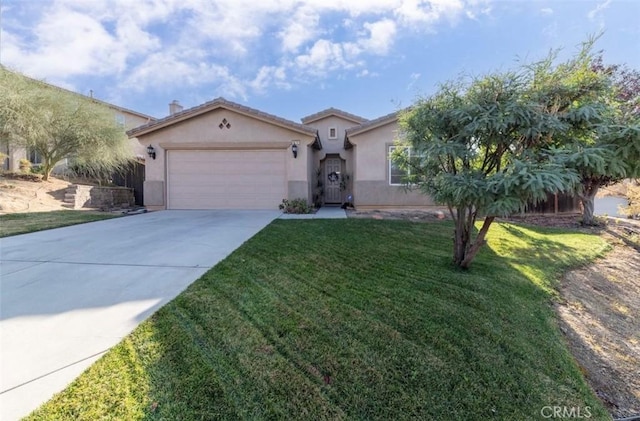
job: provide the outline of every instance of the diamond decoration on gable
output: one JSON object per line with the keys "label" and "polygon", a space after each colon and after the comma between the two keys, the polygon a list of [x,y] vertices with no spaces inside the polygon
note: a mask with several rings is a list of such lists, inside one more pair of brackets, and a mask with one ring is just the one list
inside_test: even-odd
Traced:
{"label": "diamond decoration on gable", "polygon": [[231,125],[226,119],[227,118],[223,118],[222,122],[217,126],[221,129],[225,128],[230,129]]}

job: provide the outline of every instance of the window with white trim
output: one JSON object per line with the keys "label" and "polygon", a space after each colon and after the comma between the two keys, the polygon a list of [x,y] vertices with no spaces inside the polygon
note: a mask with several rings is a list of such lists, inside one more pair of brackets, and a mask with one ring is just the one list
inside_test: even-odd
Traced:
{"label": "window with white trim", "polygon": [[422,155],[416,154],[414,149],[408,146],[388,146],[388,154],[387,158],[388,164],[388,179],[390,185],[402,185],[406,184],[406,177],[411,176],[411,168],[407,168],[403,169],[391,159],[391,156],[397,147],[403,150],[408,154],[408,158],[415,164],[417,164],[418,158]]}
{"label": "window with white trim", "polygon": [[329,127],[328,132],[328,139],[336,139],[338,138],[337,129],[336,127]]}

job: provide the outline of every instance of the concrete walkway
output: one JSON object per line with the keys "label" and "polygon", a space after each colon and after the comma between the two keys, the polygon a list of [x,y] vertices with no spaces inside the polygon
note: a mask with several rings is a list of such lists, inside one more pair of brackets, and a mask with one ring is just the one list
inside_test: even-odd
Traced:
{"label": "concrete walkway", "polygon": [[161,211],[0,239],[0,420],[11,421],[27,415],[58,392],[156,310],[172,299],[222,259],[280,215],[278,211]]}
{"label": "concrete walkway", "polygon": [[282,214],[279,219],[345,219],[347,218],[345,210],[339,207],[325,207],[320,208],[315,214]]}

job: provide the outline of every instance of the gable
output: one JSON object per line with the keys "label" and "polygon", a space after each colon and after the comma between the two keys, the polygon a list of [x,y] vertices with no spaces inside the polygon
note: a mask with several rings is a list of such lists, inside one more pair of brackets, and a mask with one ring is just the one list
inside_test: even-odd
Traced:
{"label": "gable", "polygon": [[168,116],[164,118],[136,128],[128,131],[129,137],[140,137],[156,131],[161,130],[212,112],[219,109],[225,110],[246,116],[261,121],[269,123],[276,126],[283,127],[302,134],[314,135],[315,131],[313,128],[297,123],[248,107],[226,100],[220,97],[212,101],[200,105]]}
{"label": "gable", "polygon": [[341,120],[345,122],[348,127],[356,125],[361,124],[368,121],[367,119],[332,107],[310,115],[302,118],[301,120],[303,124],[310,125],[315,125],[312,123],[316,123],[327,118],[336,117]]}
{"label": "gable", "polygon": [[250,144],[254,146],[264,143],[283,142],[288,144],[293,140],[304,140],[306,144],[315,139],[315,135],[279,125],[229,109],[220,107],[209,111],[171,124],[137,136],[141,141],[170,144],[202,144],[217,143]]}

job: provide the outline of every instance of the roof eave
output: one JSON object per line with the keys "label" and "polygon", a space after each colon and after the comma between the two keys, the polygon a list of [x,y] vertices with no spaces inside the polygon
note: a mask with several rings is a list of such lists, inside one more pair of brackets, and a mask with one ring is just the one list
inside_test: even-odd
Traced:
{"label": "roof eave", "polygon": [[399,116],[398,113],[394,113],[387,116],[385,116],[379,119],[373,120],[369,122],[364,125],[354,127],[346,130],[345,135],[346,139],[349,136],[355,136],[375,129],[385,125],[390,124],[398,120]]}
{"label": "roof eave", "polygon": [[341,118],[352,122],[358,124],[362,124],[368,121],[368,119],[343,111],[333,107],[326,109],[321,111],[301,118],[301,122],[304,124],[309,124],[323,119],[329,117],[333,116]]}
{"label": "roof eave", "polygon": [[[213,101],[207,106],[199,106],[186,110],[180,112],[161,120],[144,125],[127,131],[127,134],[130,138],[139,136],[143,136],[148,134],[175,124],[221,108],[240,114],[271,124],[309,136],[317,136],[317,132],[314,128],[296,127],[296,123],[288,124],[284,121],[279,121],[279,117],[269,118],[252,112],[236,106],[228,101],[218,99]],[[201,107],[201,109],[196,108]]]}

